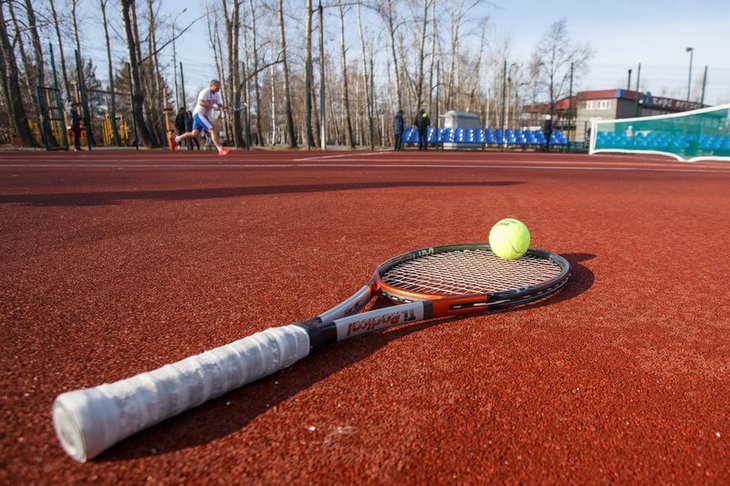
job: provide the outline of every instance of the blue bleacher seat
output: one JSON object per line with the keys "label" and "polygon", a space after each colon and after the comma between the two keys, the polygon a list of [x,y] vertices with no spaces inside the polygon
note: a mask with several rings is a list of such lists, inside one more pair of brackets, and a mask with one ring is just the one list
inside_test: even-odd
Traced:
{"label": "blue bleacher seat", "polygon": [[508,145],[517,145],[517,140],[513,130],[509,129],[506,129],[504,133],[505,133],[505,139]]}
{"label": "blue bleacher seat", "polygon": [[438,131],[432,127],[428,127],[427,131],[427,135],[426,139],[427,143],[436,143],[437,139],[436,139]]}
{"label": "blue bleacher seat", "polygon": [[494,130],[494,132],[495,142],[500,145],[504,143],[505,141],[505,136],[504,138],[502,129],[499,128]]}
{"label": "blue bleacher seat", "polygon": [[442,139],[441,142],[444,143],[449,143],[454,141],[453,134],[453,130],[450,128],[445,128],[442,135]]}
{"label": "blue bleacher seat", "polygon": [[464,141],[464,130],[461,128],[455,128],[454,131],[454,142],[459,143],[463,143]]}
{"label": "blue bleacher seat", "polygon": [[529,131],[528,132],[527,130],[523,132],[525,137],[526,141],[527,144],[533,146],[533,145],[537,145],[537,141],[533,134]]}
{"label": "blue bleacher seat", "polygon": [[401,141],[404,143],[408,143],[412,142],[410,140],[411,136],[414,131],[412,127],[406,127],[401,137]]}
{"label": "blue bleacher seat", "polygon": [[567,145],[567,139],[562,133],[560,130],[556,130],[552,132],[550,139],[550,143],[551,145],[555,145],[562,146]]}
{"label": "blue bleacher seat", "polygon": [[483,145],[486,143],[485,132],[485,130],[479,129],[475,129],[475,143]]}

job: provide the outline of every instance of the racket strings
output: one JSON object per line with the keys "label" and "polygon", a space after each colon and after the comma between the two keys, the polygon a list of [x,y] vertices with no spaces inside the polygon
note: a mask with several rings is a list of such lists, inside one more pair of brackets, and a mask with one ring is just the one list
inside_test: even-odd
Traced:
{"label": "racket strings", "polygon": [[543,283],[559,275],[562,270],[560,265],[548,259],[528,254],[518,260],[503,260],[486,249],[480,248],[443,252],[430,255],[403,262],[387,270],[381,277],[383,283],[406,292],[448,296],[499,292],[526,288]]}

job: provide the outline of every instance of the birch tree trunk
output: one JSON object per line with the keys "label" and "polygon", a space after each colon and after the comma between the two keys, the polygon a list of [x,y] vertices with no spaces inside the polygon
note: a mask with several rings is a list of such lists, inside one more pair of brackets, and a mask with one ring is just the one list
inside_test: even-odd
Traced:
{"label": "birch tree trunk", "polygon": [[84,94],[81,98],[83,113],[83,118],[87,140],[90,145],[95,145],[95,141],[91,124],[91,112],[86,91],[86,86],[84,76],[84,60],[81,49],[79,34],[77,14],[77,0],[71,0],[72,28],[75,46],[78,54],[77,81]]}
{"label": "birch tree trunk", "polygon": [[424,100],[423,96],[424,80],[424,67],[425,47],[426,33],[428,22],[428,10],[430,6],[430,0],[423,0],[423,17],[421,25],[420,41],[419,45],[418,66],[416,85],[416,103],[419,108],[422,107]]}
{"label": "birch tree trunk", "polygon": [[297,148],[297,141],[294,128],[293,117],[290,93],[290,89],[289,68],[287,60],[285,28],[284,17],[283,0],[279,0],[278,5],[279,28],[280,33],[281,58],[283,66],[284,82],[285,112],[287,128],[289,139],[288,147],[291,149]]}
{"label": "birch tree trunk", "polygon": [[[66,101],[71,101],[71,96],[68,79],[64,50],[59,21],[55,7],[55,3],[54,0],[49,0],[50,7],[57,40],[59,47],[62,77],[66,96]],[[105,22],[105,28],[107,27]]]}
{"label": "birch tree trunk", "polygon": [[242,134],[241,111],[241,92],[242,88],[240,80],[239,61],[239,49],[238,49],[240,30],[240,0],[232,0],[230,12],[226,9],[226,0],[221,0],[224,11],[226,22],[226,36],[228,67],[228,88],[232,111],[228,112],[232,119],[232,124],[233,140],[236,147],[239,148],[245,145]]}
{"label": "birch tree trunk", "polygon": [[306,0],[305,5],[305,50],[304,54],[305,62],[305,114],[306,144],[308,149],[314,146],[314,140],[312,126],[312,92],[313,78],[312,55],[312,19],[313,15],[312,4],[312,0]]}
{"label": "birch tree trunk", "polygon": [[436,10],[437,0],[432,0],[432,19],[431,17],[432,25],[431,34],[432,38],[430,63],[429,70],[429,79],[427,88],[428,92],[428,109],[433,119],[436,119],[436,126],[438,126],[438,107],[433,107],[434,72],[434,68],[437,55],[437,37],[438,39],[437,31],[437,14]]}
{"label": "birch tree trunk", "polygon": [[116,92],[114,80],[113,66],[112,62],[110,41],[106,11],[106,7],[109,0],[100,0],[100,4],[104,28],[108,65],[109,86],[110,94],[110,115],[113,139],[116,146],[121,146],[116,116]]}
{"label": "birch tree trunk", "polygon": [[35,73],[36,86],[45,86],[45,77],[44,73],[45,65],[43,61],[43,53],[36,19],[35,10],[32,4],[31,0],[25,0],[26,13],[28,24],[28,29],[31,36],[31,39],[36,66]]}
{"label": "birch tree trunk", "polygon": [[33,67],[33,63],[27,53],[25,46],[25,42],[22,35],[23,29],[15,13],[14,2],[8,1],[7,3],[9,12],[15,33],[15,43],[17,43],[21,61],[26,76],[21,81],[26,91],[24,96],[30,99],[34,99],[32,86],[37,85],[35,81],[35,70]]}
{"label": "birch tree trunk", "polygon": [[[156,15],[154,9],[153,0],[147,0],[148,16],[148,43],[149,57],[152,63],[151,68],[147,70],[151,79],[150,84],[155,95],[148,99],[150,107],[149,113],[152,115],[152,119],[155,136],[160,140],[164,140],[168,138],[167,128],[168,128],[167,100],[163,93],[162,84],[159,65],[159,59],[157,51],[156,24]],[[160,137],[161,133],[165,135]]]}
{"label": "birch tree trunk", "polygon": [[342,70],[342,77],[343,101],[345,114],[349,148],[355,148],[355,142],[350,112],[349,88],[348,83],[347,63],[345,39],[344,10],[342,4],[342,0],[337,0],[340,16],[340,21]]}
{"label": "birch tree trunk", "polygon": [[392,10],[392,0],[387,0],[387,16],[388,28],[390,36],[391,51],[394,69],[394,76],[397,98],[397,105],[396,109],[403,109],[403,99],[400,79],[401,79],[398,61],[398,56],[396,52],[396,27],[394,21]]}
{"label": "birch tree trunk", "polygon": [[[373,73],[368,73],[367,62],[367,57],[365,39],[363,29],[361,11],[361,0],[358,0],[357,5],[358,26],[360,39],[361,51],[361,67],[363,75],[363,83],[365,95],[366,109],[362,110],[368,114],[370,133],[372,133],[372,119],[370,116],[371,98],[372,94],[369,89],[370,85],[369,78]],[[365,144],[365,137],[363,136],[361,140],[363,145]],[[371,139],[370,141],[371,145],[373,142]]]}
{"label": "birch tree trunk", "polygon": [[132,96],[135,106],[133,110],[138,132],[143,144],[147,147],[152,147],[156,146],[155,142],[150,133],[143,111],[144,100],[145,96],[141,88],[141,83],[138,60],[138,46],[135,42],[136,21],[133,23],[132,18],[136,19],[135,6],[135,0],[120,0],[120,7],[121,11],[129,62],[131,69],[131,84]]}
{"label": "birch tree trunk", "polygon": [[463,16],[463,9],[464,1],[461,0],[458,5],[455,12],[452,13],[451,56],[449,74],[447,85],[447,96],[446,109],[454,109],[455,99],[455,84],[460,37],[460,32]]}

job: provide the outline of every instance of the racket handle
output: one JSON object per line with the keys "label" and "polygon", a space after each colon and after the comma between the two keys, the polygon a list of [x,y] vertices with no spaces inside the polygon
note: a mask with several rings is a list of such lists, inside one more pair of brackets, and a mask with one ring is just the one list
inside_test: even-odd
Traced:
{"label": "racket handle", "polygon": [[294,325],[270,329],[160,368],[112,383],[63,393],[54,400],[52,412],[56,434],[64,449],[71,457],[82,463],[92,458],[121,440],[150,426],[246,384],[288,367],[309,354],[310,348],[309,336],[303,328]]}

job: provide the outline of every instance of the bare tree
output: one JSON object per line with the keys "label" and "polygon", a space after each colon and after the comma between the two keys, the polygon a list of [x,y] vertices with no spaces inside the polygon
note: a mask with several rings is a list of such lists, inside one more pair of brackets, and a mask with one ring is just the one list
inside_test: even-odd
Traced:
{"label": "bare tree", "polygon": [[226,4],[226,0],[221,0],[225,20],[227,53],[228,65],[228,85],[229,97],[233,106],[232,119],[232,127],[234,142],[236,147],[241,147],[245,145],[242,135],[241,112],[240,113],[242,87],[240,78],[239,61],[239,48],[238,50],[240,31],[240,0],[232,0],[230,12],[229,12]]}
{"label": "bare tree", "polygon": [[6,104],[9,108],[10,114],[14,129],[22,144],[28,146],[37,146],[37,143],[28,125],[28,120],[27,113],[23,104],[23,97],[17,95],[21,90],[17,63],[10,38],[7,31],[3,3],[5,2],[0,2],[0,79]]}
{"label": "bare tree", "polygon": [[421,20],[421,27],[419,47],[419,54],[417,60],[418,65],[417,67],[416,90],[416,106],[421,107],[423,103],[424,73],[425,48],[426,34],[428,22],[428,12],[432,0],[423,0],[423,16]]}
{"label": "bare tree", "polygon": [[394,17],[392,5],[392,0],[387,0],[387,3],[385,7],[381,7],[381,16],[385,17],[390,37],[391,55],[393,63],[394,77],[397,99],[397,104],[399,109],[403,107],[403,99],[400,80],[401,76],[398,61],[399,58],[396,52],[396,34],[398,23]]}
{"label": "bare tree", "polygon": [[589,44],[577,44],[570,39],[567,27],[567,20],[564,18],[552,24],[536,46],[531,59],[531,68],[535,73],[538,87],[542,93],[547,94],[549,101],[551,114],[555,113],[555,104],[560,97],[565,96],[569,81],[571,63],[573,67],[573,74],[577,78],[588,72],[588,63],[595,53]]}
{"label": "bare tree", "polygon": [[145,96],[142,90],[138,54],[140,54],[139,47],[136,41],[139,37],[134,34],[137,33],[135,0],[119,0],[123,23],[130,70],[131,70],[131,85],[132,97],[134,101],[133,111],[136,127],[143,144],[148,147],[158,146],[151,134],[142,109],[144,104]]}
{"label": "bare tree", "polygon": [[348,84],[347,61],[345,35],[345,25],[344,12],[342,0],[337,0],[340,17],[340,29],[342,72],[343,108],[345,112],[346,124],[349,146],[354,149],[355,143],[350,111],[349,88]]}
{"label": "bare tree", "polygon": [[[158,15],[155,10],[153,0],[147,0],[148,30],[147,45],[148,43],[148,54],[147,59],[152,63],[144,66],[143,72],[148,76],[150,89],[149,93],[153,93],[156,95],[147,97],[148,107],[148,112],[152,126],[154,136],[159,140],[166,140],[168,137],[167,131],[168,120],[167,116],[168,112],[166,90],[161,78],[157,42],[157,24],[156,19]],[[161,133],[165,135],[160,137]]]}
{"label": "bare tree", "polygon": [[26,13],[28,24],[28,30],[31,37],[31,41],[33,49],[35,66],[35,71],[34,75],[35,81],[35,86],[45,86],[45,73],[44,75],[45,65],[43,59],[43,54],[34,7],[31,0],[24,0],[24,4],[26,9]]}
{"label": "bare tree", "polygon": [[486,17],[483,21],[481,28],[481,33],[477,58],[473,66],[471,84],[466,111],[471,111],[473,106],[476,102],[476,96],[479,85],[481,67],[483,54],[486,49],[487,20]]}
{"label": "bare tree", "polygon": [[34,80],[32,78],[34,72],[32,59],[29,56],[25,47],[25,41],[22,34],[26,29],[21,25],[20,20],[16,12],[13,1],[8,1],[7,4],[13,29],[15,32],[15,39],[12,43],[17,45],[23,69],[26,75],[23,81],[27,90],[26,96],[31,96],[32,92],[31,86],[35,84]]}
{"label": "bare tree", "polygon": [[[206,3],[206,13],[208,28],[210,46],[213,51],[218,81],[226,79],[224,64],[224,57],[222,49],[222,43],[219,36],[218,17],[214,6],[213,16]],[[230,134],[231,132],[228,120],[228,114],[224,110],[221,123],[225,126],[226,133]],[[224,105],[228,105],[229,94],[227,89],[221,92]]]}
{"label": "bare tree", "polygon": [[290,82],[289,67],[287,57],[285,29],[284,16],[283,0],[279,0],[278,5],[278,12],[280,35],[281,57],[283,68],[284,80],[285,112],[288,136],[289,136],[289,148],[297,148],[297,143],[294,127],[290,91]]}
{"label": "bare tree", "polygon": [[101,9],[104,29],[108,65],[109,86],[110,94],[110,116],[113,140],[116,147],[121,145],[116,117],[116,92],[115,88],[113,67],[111,53],[111,48],[106,9],[109,0],[99,0]]}
{"label": "bare tree", "polygon": [[261,96],[259,80],[259,54],[257,34],[257,0],[249,0],[251,21],[252,57],[253,55],[253,71],[250,76],[253,80],[256,109],[256,125],[257,141],[258,145],[264,145],[263,135],[263,131],[261,111]]}
{"label": "bare tree", "polygon": [[432,11],[431,20],[432,24],[431,33],[431,45],[429,73],[429,79],[427,89],[428,93],[427,94],[429,105],[429,111],[434,118],[438,117],[438,106],[434,107],[433,102],[434,76],[434,68],[437,56],[437,41],[438,37],[437,20],[437,0],[432,0]]}
{"label": "bare tree", "polygon": [[305,113],[306,135],[306,143],[308,148],[314,147],[314,140],[312,130],[312,121],[313,77],[312,52],[312,19],[313,15],[312,0],[306,0],[305,7],[306,12],[305,27]]}
{"label": "bare tree", "polygon": [[[56,10],[54,0],[49,0],[49,5],[50,7],[57,40],[59,48],[61,67],[61,71],[64,87],[67,102],[71,100],[71,96],[69,84],[63,44],[63,38],[61,34],[61,28],[58,16]],[[107,22],[104,21],[105,31],[107,28]]]}

